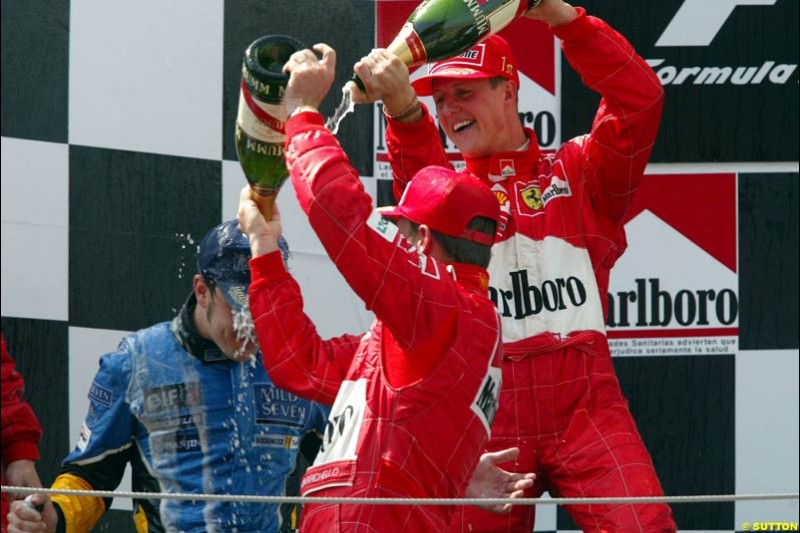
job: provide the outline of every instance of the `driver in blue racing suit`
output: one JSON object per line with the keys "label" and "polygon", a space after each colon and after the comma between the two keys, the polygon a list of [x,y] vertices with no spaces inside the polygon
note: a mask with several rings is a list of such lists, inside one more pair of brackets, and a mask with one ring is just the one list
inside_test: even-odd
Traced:
{"label": "driver in blue racing suit", "polygon": [[[250,251],[248,239],[239,232],[235,219],[215,227],[201,243],[193,291],[175,319],[131,334],[122,341],[117,351],[103,356],[89,392],[90,406],[75,449],[68,456],[52,488],[114,490],[119,485],[128,462],[132,467],[132,490],[147,492],[266,495],[298,494],[298,482],[317,452],[328,414],[328,408],[275,387],[264,369],[252,331],[247,302]],[[134,522],[138,532],[285,532],[297,527],[299,510],[293,505],[238,502],[141,499],[134,501]],[[43,517],[48,531],[85,532],[92,528],[111,504],[111,499],[54,495],[55,514]],[[26,520],[41,520],[36,511],[18,504],[9,514],[11,533]],[[45,502],[48,496],[37,493],[35,503]]]}

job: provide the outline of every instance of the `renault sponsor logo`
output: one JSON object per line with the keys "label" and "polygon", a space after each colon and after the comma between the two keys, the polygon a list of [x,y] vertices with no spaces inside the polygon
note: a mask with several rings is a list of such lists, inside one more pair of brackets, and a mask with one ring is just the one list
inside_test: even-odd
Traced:
{"label": "renault sponsor logo", "polygon": [[88,426],[85,421],[81,428],[81,429],[77,443],[77,446],[81,452],[84,452],[90,441],[91,440],[92,432]]}

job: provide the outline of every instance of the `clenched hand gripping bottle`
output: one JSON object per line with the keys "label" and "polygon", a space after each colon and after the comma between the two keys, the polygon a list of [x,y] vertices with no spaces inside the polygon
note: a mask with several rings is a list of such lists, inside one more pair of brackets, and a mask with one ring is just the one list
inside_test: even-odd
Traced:
{"label": "clenched hand gripping bottle", "polygon": [[277,193],[288,176],[284,153],[285,132],[284,127],[287,116],[283,102],[283,96],[289,77],[281,71],[293,52],[307,48],[304,44],[290,37],[281,35],[271,35],[257,39],[246,49],[242,69],[242,77],[238,112],[236,124],[236,144],[239,161],[251,188],[251,194],[266,219],[270,221]]}
{"label": "clenched hand gripping bottle", "polygon": [[[530,9],[539,5],[540,0],[424,0],[417,7],[386,50],[397,56],[409,67],[417,66],[426,63],[451,58],[468,49],[482,40],[496,33]],[[363,91],[362,82],[357,77],[353,79]]]}

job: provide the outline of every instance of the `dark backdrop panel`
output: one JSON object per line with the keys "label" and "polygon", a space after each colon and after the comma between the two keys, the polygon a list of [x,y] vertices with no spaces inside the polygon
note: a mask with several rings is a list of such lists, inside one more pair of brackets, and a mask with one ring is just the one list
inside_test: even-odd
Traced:
{"label": "dark backdrop panel", "polygon": [[[734,356],[718,356],[640,357],[619,357],[614,359],[621,386],[644,441],[650,453],[666,495],[735,494],[735,425],[735,371]],[[732,530],[734,522],[734,503],[671,505],[679,530]],[[559,507],[558,530],[577,529],[563,509]]]}
{"label": "dark backdrop panel", "polygon": [[[668,0],[658,2],[586,0],[580,3],[588,12],[605,20],[629,39],[641,56],[651,60],[664,60],[655,69],[665,84],[665,108],[659,136],[650,161],[658,162],[798,161],[798,34],[797,30],[798,2],[791,0],[778,0],[774,6],[737,6],[708,46],[654,46],[684,1]],[[562,100],[563,136],[565,140],[589,130],[600,97],[584,87],[571,67],[565,64],[563,71]],[[761,67],[773,61],[768,75],[758,84],[754,83],[757,71],[750,76],[750,82],[741,85],[733,84],[730,77],[723,83],[695,84],[696,76],[692,75],[678,85],[672,73],[686,68],[731,67],[733,73],[737,67]],[[769,76],[782,64],[796,67],[783,83],[772,83]]]}
{"label": "dark backdrop panel", "polygon": [[[335,49],[337,53],[336,76],[329,94],[320,109],[327,118],[341,100],[341,88],[351,78],[353,64],[374,48],[374,2],[362,0],[340,0],[322,3],[311,0],[271,0],[267,2],[252,0],[226,0],[225,7],[223,145],[224,160],[237,160],[234,137],[236,114],[238,106],[242,59],[245,50],[252,41],[264,35],[283,34],[291,36],[310,46],[323,42]],[[337,136],[359,174],[372,176],[372,159],[373,129],[372,106],[361,105],[343,121]]]}
{"label": "dark backdrop panel", "polygon": [[1,97],[2,111],[0,122],[2,136],[14,137],[54,142],[67,142],[68,129],[69,7],[69,0],[53,0],[46,3],[10,0],[2,0],[0,12],[2,31]]}
{"label": "dark backdrop panel", "polygon": [[798,237],[798,214],[799,174],[739,174],[739,252],[740,349],[798,349],[800,342],[798,338],[798,324],[800,320],[800,308],[798,280],[800,241]]}
{"label": "dark backdrop panel", "polygon": [[220,221],[221,213],[221,162],[163,155],[70,146],[70,182],[69,313],[71,325],[96,328],[135,330],[172,318],[191,289],[191,280],[196,270],[196,247],[203,235]]}

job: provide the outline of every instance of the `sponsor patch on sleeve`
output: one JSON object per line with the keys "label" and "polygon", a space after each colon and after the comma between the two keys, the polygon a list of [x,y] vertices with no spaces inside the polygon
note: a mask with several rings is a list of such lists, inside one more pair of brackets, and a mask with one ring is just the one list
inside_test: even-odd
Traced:
{"label": "sponsor patch on sleeve", "polygon": [[90,400],[106,407],[110,407],[113,400],[113,392],[110,390],[101,386],[95,382],[93,382],[90,388],[88,396]]}
{"label": "sponsor patch on sleeve", "polygon": [[488,371],[479,389],[475,399],[472,405],[472,410],[484,424],[487,434],[491,435],[491,428],[499,403],[499,397],[502,380],[502,372],[498,367],[491,366]]}
{"label": "sponsor patch on sleeve", "polygon": [[367,221],[367,226],[374,231],[390,242],[394,241],[399,230],[395,224],[381,216],[377,211],[373,210]]}

